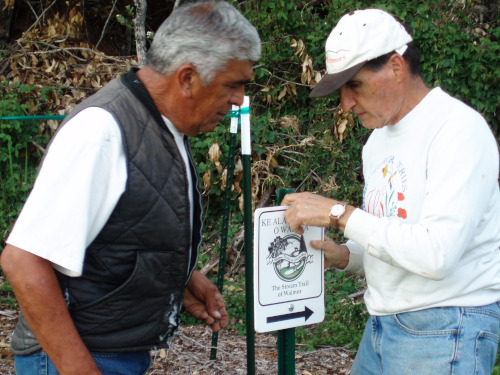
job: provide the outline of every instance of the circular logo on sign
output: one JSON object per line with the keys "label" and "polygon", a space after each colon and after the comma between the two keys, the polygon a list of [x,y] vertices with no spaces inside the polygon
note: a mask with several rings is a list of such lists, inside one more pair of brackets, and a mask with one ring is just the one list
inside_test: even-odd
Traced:
{"label": "circular logo on sign", "polygon": [[268,263],[272,263],[277,276],[284,281],[290,282],[296,280],[304,271],[308,262],[311,262],[312,255],[308,255],[307,248],[305,244],[303,236],[299,236],[294,234],[290,234],[282,238],[279,236],[271,243],[268,249],[269,250]]}

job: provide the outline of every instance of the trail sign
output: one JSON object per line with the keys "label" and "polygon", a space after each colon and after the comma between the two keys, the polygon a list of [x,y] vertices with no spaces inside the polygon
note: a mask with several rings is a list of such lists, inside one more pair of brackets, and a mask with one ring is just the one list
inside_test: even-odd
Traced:
{"label": "trail sign", "polygon": [[322,322],[325,314],[324,297],[324,267],[323,252],[310,247],[310,241],[314,239],[323,239],[323,228],[304,226],[304,235],[297,235],[286,222],[284,215],[287,206],[279,206],[256,209],[254,219],[254,308],[255,330],[259,332],[267,332]]}

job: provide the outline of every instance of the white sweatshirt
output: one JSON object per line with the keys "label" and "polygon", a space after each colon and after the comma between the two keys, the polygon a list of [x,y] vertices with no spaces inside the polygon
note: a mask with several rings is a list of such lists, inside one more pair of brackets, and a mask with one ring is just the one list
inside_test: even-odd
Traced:
{"label": "white sweatshirt", "polygon": [[478,306],[500,301],[500,194],[498,182],[499,168],[499,151],[494,137],[486,122],[479,113],[436,87],[408,114],[398,124],[374,130],[363,150],[363,171],[365,182],[363,210],[357,208],[349,219],[345,232],[351,254],[347,271],[365,272],[368,288],[364,299],[371,315],[384,315],[441,306]]}

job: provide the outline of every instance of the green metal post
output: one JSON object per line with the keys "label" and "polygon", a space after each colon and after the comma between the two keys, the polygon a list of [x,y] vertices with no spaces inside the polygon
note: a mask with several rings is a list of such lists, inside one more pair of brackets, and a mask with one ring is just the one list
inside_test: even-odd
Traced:
{"label": "green metal post", "polygon": [[[246,328],[247,350],[247,374],[251,375],[255,374],[255,339],[254,314],[253,271],[253,235],[251,185],[251,142],[249,113],[241,117],[241,128],[242,162],[243,170],[244,216],[244,238],[245,260],[245,278],[246,300]],[[245,96],[243,106],[249,108],[249,97]]]}
{"label": "green metal post", "polygon": [[[295,328],[289,328],[277,331],[278,360],[278,375],[295,375]],[[294,192],[294,189],[288,188],[282,188],[277,190],[276,205],[279,205],[286,194]]]}
{"label": "green metal post", "polygon": [[247,350],[247,375],[255,374],[255,340],[254,321],[253,269],[253,232],[252,217],[251,194],[251,168],[250,155],[242,155],[244,189],[244,206],[245,250],[246,302]]}
{"label": "green metal post", "polygon": [[[224,272],[226,260],[226,252],[230,209],[231,195],[231,189],[233,181],[234,171],[234,165],[236,142],[236,136],[241,120],[239,114],[237,118],[231,118],[230,138],[230,142],[228,166],[223,213],[223,218],[220,249],[218,273],[217,286],[220,292],[223,293]],[[215,361],[217,353],[218,332],[214,332],[212,335],[212,342],[210,359]],[[235,110],[234,105],[232,110]]]}
{"label": "green metal post", "polygon": [[278,359],[278,375],[295,375],[295,328],[289,328],[287,329],[279,330],[277,333]]}

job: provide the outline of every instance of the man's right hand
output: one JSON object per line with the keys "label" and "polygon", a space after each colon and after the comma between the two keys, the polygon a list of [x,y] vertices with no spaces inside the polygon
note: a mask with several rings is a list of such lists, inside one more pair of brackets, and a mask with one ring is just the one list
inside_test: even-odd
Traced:
{"label": "man's right hand", "polygon": [[215,285],[203,274],[199,271],[195,269],[185,291],[184,309],[196,318],[203,321],[212,328],[213,332],[217,332],[229,325],[229,317],[225,307],[223,297]]}
{"label": "man's right hand", "polygon": [[339,269],[343,269],[347,267],[349,260],[350,253],[348,247],[345,245],[340,245],[335,242],[330,238],[325,236],[325,240],[312,240],[311,245],[314,249],[323,250],[324,252],[325,268],[334,267]]}

